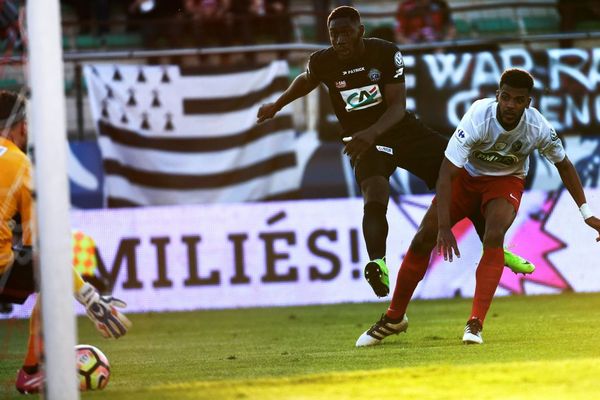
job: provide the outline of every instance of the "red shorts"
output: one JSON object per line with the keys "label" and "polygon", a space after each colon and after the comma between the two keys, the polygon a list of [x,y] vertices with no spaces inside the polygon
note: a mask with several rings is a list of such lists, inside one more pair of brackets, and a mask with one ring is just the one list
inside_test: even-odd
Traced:
{"label": "red shorts", "polygon": [[518,211],[525,184],[523,179],[513,176],[471,176],[463,167],[452,183],[452,190],[450,210],[450,216],[453,224],[467,217],[479,214],[484,215],[485,206],[491,200],[498,198],[503,198],[513,205],[516,213]]}

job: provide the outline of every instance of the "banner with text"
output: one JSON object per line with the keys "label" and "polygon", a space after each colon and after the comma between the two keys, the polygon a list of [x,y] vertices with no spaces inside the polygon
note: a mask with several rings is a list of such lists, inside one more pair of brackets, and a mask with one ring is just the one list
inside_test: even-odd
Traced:
{"label": "banner with text", "polygon": [[[378,301],[361,275],[367,256],[360,229],[363,203],[358,199],[340,199],[271,203],[147,208],[137,209],[73,211],[72,225],[92,236],[97,242],[100,268],[114,286],[114,295],[127,301],[129,312],[164,311],[263,306],[276,306]],[[536,271],[528,276],[516,275],[505,268],[497,295],[559,293],[565,291],[600,291],[600,269],[596,268],[599,251],[594,232],[582,221],[576,206],[566,191],[550,193],[531,191],[524,196],[520,211],[506,238],[507,246],[536,265]],[[475,271],[481,252],[481,243],[470,222],[464,220],[454,230],[463,257],[450,264],[434,256],[427,274],[415,293],[416,298],[470,297],[474,294]],[[390,205],[388,213],[390,228],[387,251],[392,286],[402,258],[431,200],[431,195],[402,196],[400,203]],[[587,195],[592,209],[600,210],[600,190],[588,190]],[[25,306],[16,308],[10,316],[22,316],[32,305],[31,299]]]}
{"label": "banner with text", "polygon": [[561,49],[531,50],[514,48],[491,52],[440,54],[429,54],[418,57],[409,57],[406,68],[408,95],[414,103],[414,107],[425,122],[444,132],[452,132],[469,106],[478,98],[494,96],[502,71],[507,68],[516,67],[523,68],[531,72],[535,79],[532,104],[551,122],[559,133],[600,133],[600,49]]}
{"label": "banner with text", "polygon": [[[475,100],[485,97],[494,97],[503,70],[513,67],[524,68],[532,74],[535,80],[532,106],[536,107],[554,126],[559,134],[571,133],[600,134],[600,48],[580,49],[575,48],[532,50],[521,48],[510,48],[492,52],[439,53],[420,55],[404,55],[407,96],[407,108],[415,111],[426,124],[445,134],[451,134],[468,108]],[[337,140],[339,130],[334,118],[326,117],[323,121],[321,136]],[[322,115],[331,117],[332,111],[328,101],[321,101]]]}

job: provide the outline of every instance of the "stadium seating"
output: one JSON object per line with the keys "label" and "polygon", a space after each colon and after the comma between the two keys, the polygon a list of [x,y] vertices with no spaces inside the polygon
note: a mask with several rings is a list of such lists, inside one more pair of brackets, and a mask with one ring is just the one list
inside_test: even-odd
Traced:
{"label": "stadium seating", "polygon": [[9,78],[5,78],[0,80],[0,90],[19,91],[22,86],[16,79]]}
{"label": "stadium seating", "polygon": [[461,19],[455,18],[453,22],[455,26],[458,38],[467,38],[471,37],[472,33],[472,29],[471,25],[468,21]]}
{"label": "stadium seating", "polygon": [[560,21],[558,15],[550,15],[546,16],[534,16],[524,17],[523,20],[527,34],[555,33],[559,31],[560,27]]}
{"label": "stadium seating", "polygon": [[102,36],[83,34],[77,35],[73,37],[65,36],[63,38],[63,47],[65,50],[76,49],[96,49],[105,47],[111,49],[138,48],[142,47],[143,42],[140,34],[134,33],[111,33]]}
{"label": "stadium seating", "polygon": [[513,35],[519,31],[518,23],[514,20],[509,18],[488,18],[484,19],[477,19],[472,21],[472,25],[475,31],[481,36],[492,36]]}
{"label": "stadium seating", "polygon": [[302,66],[294,65],[290,65],[289,68],[289,76],[290,82],[297,77],[300,73],[304,72],[304,67]]}
{"label": "stadium seating", "polygon": [[585,21],[581,21],[576,24],[576,30],[579,31],[587,32],[594,31],[599,31],[600,29],[600,21],[596,20],[587,20]]}
{"label": "stadium seating", "polygon": [[314,42],[316,39],[316,31],[314,25],[310,24],[307,25],[303,24],[304,25],[300,25],[300,38],[302,42]]}
{"label": "stadium seating", "polygon": [[104,42],[107,47],[112,48],[140,48],[143,43],[142,37],[140,34],[130,33],[112,33],[104,36]]}

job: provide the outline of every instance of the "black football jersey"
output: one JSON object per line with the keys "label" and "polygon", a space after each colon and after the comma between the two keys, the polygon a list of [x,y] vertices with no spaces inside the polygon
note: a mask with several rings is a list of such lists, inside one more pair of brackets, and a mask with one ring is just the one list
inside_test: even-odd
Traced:
{"label": "black football jersey", "polygon": [[311,54],[307,67],[307,76],[313,82],[323,82],[328,88],[330,99],[336,115],[343,129],[345,134],[353,133],[373,125],[387,109],[384,90],[384,84],[404,82],[404,65],[401,53],[395,44],[384,40],[373,38],[364,39],[365,51],[361,56],[349,62],[340,60],[336,55],[332,47]]}

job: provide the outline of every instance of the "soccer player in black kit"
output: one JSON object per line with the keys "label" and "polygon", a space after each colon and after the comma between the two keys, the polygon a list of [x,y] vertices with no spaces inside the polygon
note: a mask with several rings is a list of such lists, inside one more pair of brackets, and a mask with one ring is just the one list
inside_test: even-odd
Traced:
{"label": "soccer player in black kit", "polygon": [[[299,75],[288,88],[275,102],[261,105],[256,118],[259,123],[271,118],[286,105],[296,99],[307,95],[321,83],[326,85],[336,115],[343,129],[342,139],[345,144],[344,153],[348,155],[364,199],[363,233],[370,259],[363,273],[377,296],[382,297],[389,293],[389,272],[385,261],[388,226],[386,215],[390,191],[389,178],[397,167],[403,168],[425,181],[429,188],[435,187],[448,139],[431,130],[419,121],[414,114],[406,110],[406,93],[403,57],[395,44],[380,39],[364,38],[364,27],[361,23],[359,12],[354,8],[342,5],[331,12],[327,21],[332,46],[311,55],[305,72]],[[506,263],[514,272],[531,273],[535,267],[527,261],[505,250]],[[478,233],[483,231],[484,222],[473,221]]]}

